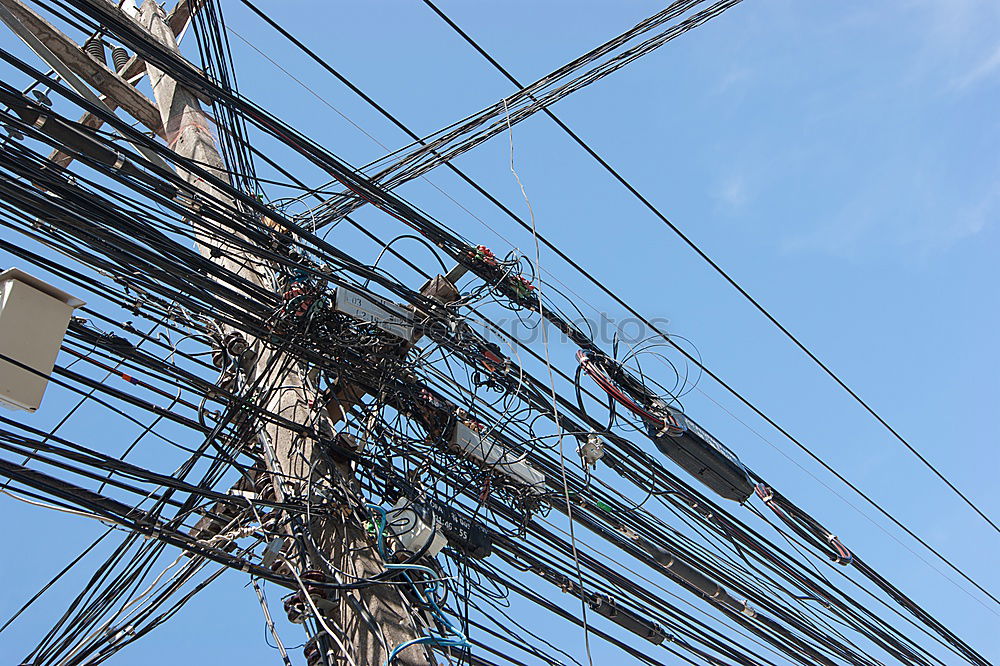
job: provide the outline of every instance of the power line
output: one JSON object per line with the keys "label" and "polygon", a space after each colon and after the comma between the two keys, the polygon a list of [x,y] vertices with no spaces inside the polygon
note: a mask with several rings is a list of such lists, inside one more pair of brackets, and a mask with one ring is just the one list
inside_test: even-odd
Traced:
{"label": "power line", "polygon": [[[633,422],[612,412],[607,427],[586,412],[605,403],[550,363],[550,386],[523,368],[516,348],[506,360],[489,349],[481,332],[498,326],[476,307],[493,306],[547,321],[596,354],[596,344],[570,325],[547,293],[543,306],[520,255],[498,258],[467,243],[233,90],[159,48],[96,0],[71,0],[139,48],[182,86],[201,89],[222,105],[236,163],[228,172],[157,147],[182,175],[155,170],[131,152],[103,161],[79,152],[80,135],[65,132],[65,118],[1,86],[12,112],[0,111],[0,122],[31,137],[0,154],[2,223],[97,273],[91,285],[78,272],[2,241],[1,247],[63,277],[123,312],[101,319],[110,331],[75,320],[66,337],[67,350],[83,362],[77,370],[57,365],[53,385],[73,391],[100,390],[88,401],[163,438],[179,427],[197,442],[172,472],[155,472],[5,418],[0,447],[83,481],[68,483],[45,472],[0,461],[0,473],[29,488],[19,495],[115,520],[132,530],[31,655],[40,664],[101,660],[166,620],[219,572],[159,612],[210,559],[291,588],[285,610],[307,630],[306,657],[312,665],[350,658],[334,613],[319,611],[317,604],[342,601],[379,637],[392,665],[403,644],[390,649],[378,619],[350,604],[355,596],[331,597],[334,590],[406,590],[425,618],[428,634],[412,641],[471,664],[489,663],[469,653],[470,606],[495,608],[517,593],[646,663],[662,663],[549,600],[558,589],[638,640],[653,642],[687,663],[777,664],[757,646],[800,664],[877,666],[885,657],[920,666],[944,663],[899,629],[855,600],[797,555],[756,532],[629,441]],[[254,199],[226,177],[234,173],[256,188],[251,153],[299,184],[298,179],[249,145],[252,126],[277,138],[427,239],[431,257],[449,254],[482,280],[460,298],[476,316],[441,307],[378,265],[364,263],[288,218],[281,204]],[[488,535],[496,558],[484,563],[456,542],[440,556],[386,537],[400,499],[441,504]],[[368,318],[351,316],[335,307],[341,287],[372,299],[369,282],[418,313],[441,316],[442,330],[412,321],[427,344],[388,334]],[[979,654],[858,559],[857,567],[889,610],[906,609],[935,632],[934,640],[973,664],[986,664]],[[374,524],[347,564],[323,547],[308,517],[346,512]],[[649,568],[712,611],[709,625],[598,556],[613,549]],[[272,467],[276,429],[294,429],[290,448],[314,442],[327,487],[285,492],[313,475]],[[765,501],[787,513],[782,536],[815,552],[844,551],[814,520],[775,493]],[[606,438],[605,464],[626,483],[612,485],[590,471],[585,458],[570,469],[555,453],[564,436]],[[604,356],[600,369],[637,400],[650,396],[646,374],[630,375],[625,365],[632,354],[619,361]],[[552,665],[559,661],[537,641],[499,624],[494,638]],[[38,141],[78,155],[73,176],[52,170],[32,147]],[[130,312],[185,337],[160,343],[119,318]],[[288,390],[291,382],[308,412],[293,418],[268,397]],[[668,524],[629,496],[647,490],[682,523]],[[110,401],[173,421],[170,430],[146,426]],[[454,451],[477,442],[506,451],[496,462]],[[167,544],[192,552],[161,571],[156,562]],[[337,401],[346,430],[330,441],[328,407]],[[128,388],[116,388],[91,375],[119,366]],[[577,390],[578,406],[555,390],[556,372]],[[132,127],[98,113],[123,136],[147,146]],[[127,610],[132,636],[103,631]],[[568,532],[538,517],[553,508],[571,522]],[[372,398],[346,402],[336,392],[356,384]],[[196,29],[216,31],[204,43],[221,44],[221,15]],[[330,463],[337,455],[351,462],[350,487]],[[87,146],[107,157],[112,138],[99,133]],[[591,531],[601,544],[574,543],[574,525]],[[409,232],[387,241],[364,229],[383,255]],[[387,566],[352,568],[367,550]],[[29,76],[45,78],[0,49],[0,56]],[[227,472],[241,473],[233,492],[217,489]],[[277,540],[281,566],[269,568],[263,558]],[[46,81],[69,102],[91,109],[57,83]],[[152,343],[142,351],[122,337],[127,333]],[[340,435],[354,435],[366,449],[346,448]],[[191,242],[214,249],[209,258],[191,249]],[[507,473],[515,464],[527,466],[519,481]],[[246,266],[259,273],[250,281],[240,275]],[[224,59],[215,47],[201,57]],[[548,590],[537,595],[525,577]]]}
{"label": "power line", "polygon": [[[1000,599],[894,516],[872,498],[816,454],[731,385],[702,364],[701,360],[692,355],[578,263],[540,233],[534,232],[529,224],[459,168],[446,160],[445,166],[529,232],[536,233],[539,240],[599,289],[657,333],[728,392],[749,408],[889,520],[995,603],[1000,604]],[[269,25],[359,96],[386,118],[418,143],[423,143],[422,139],[394,115],[373,99],[308,47],[259,9],[249,0],[240,0]],[[677,233],[719,271],[723,270],[677,229]],[[558,119],[551,116],[587,150],[593,152],[584,142]],[[643,197],[643,202],[672,228],[677,228]],[[610,171],[610,167],[594,152],[594,156]],[[481,50],[463,31],[463,36]],[[630,189],[634,188],[623,179],[623,183]],[[492,59],[487,53],[483,52],[485,57]],[[546,107],[545,112],[552,115]],[[636,196],[643,196],[636,191]],[[722,273],[729,280],[728,274]]]}
{"label": "power line", "polygon": [[[779,321],[727,272],[643,195],[623,176],[546,106],[541,110],[661,221],[716,272],[721,276],[830,377],[943,482],[999,534],[1000,527],[992,520],[932,464],[891,425]],[[430,0],[423,0],[432,10],[510,81],[520,89],[525,87],[516,78]]]}

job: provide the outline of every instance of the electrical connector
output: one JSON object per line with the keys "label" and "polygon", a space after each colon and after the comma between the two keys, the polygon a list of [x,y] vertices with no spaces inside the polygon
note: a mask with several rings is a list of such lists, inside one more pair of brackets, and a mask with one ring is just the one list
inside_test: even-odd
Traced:
{"label": "electrical connector", "polygon": [[594,432],[588,434],[577,450],[578,455],[583,459],[585,466],[596,467],[597,462],[604,456],[604,446],[602,438]]}

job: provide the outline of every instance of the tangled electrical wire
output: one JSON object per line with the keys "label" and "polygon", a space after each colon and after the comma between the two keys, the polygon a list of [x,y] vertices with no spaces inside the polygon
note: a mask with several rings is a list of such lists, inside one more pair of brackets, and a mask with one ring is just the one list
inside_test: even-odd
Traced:
{"label": "tangled electrical wire", "polygon": [[[0,457],[3,491],[18,499],[102,522],[115,545],[64,613],[24,659],[33,664],[101,663],[165,622],[224,571],[248,573],[258,593],[269,634],[285,663],[291,663],[262,591],[280,586],[287,619],[304,629],[305,658],[310,665],[365,659],[349,641],[349,617],[363,625],[390,666],[427,649],[455,663],[486,664],[518,658],[553,664],[576,660],[515,619],[515,604],[534,604],[645,664],[668,658],[694,664],[821,664],[942,663],[939,651],[984,665],[982,656],[866,564],[805,511],[775,491],[678,407],[682,386],[666,392],[648,373],[627,366],[642,349],[619,361],[599,349],[591,333],[573,324],[522,256],[496,254],[460,236],[253,103],[236,91],[220,7],[213,1],[196,24],[202,69],[146,39],[109,6],[82,0],[58,2],[64,18],[108,35],[212,101],[229,171],[222,173],[172,152],[111,114],[103,117],[113,133],[94,132],[69,119],[64,107],[100,115],[103,111],[3,49],[7,65],[59,99],[58,111],[0,82],[0,123],[8,130],[0,160],[0,224],[26,241],[0,240],[2,251],[72,285],[91,303],[70,326],[63,346],[70,363],[57,365],[48,382],[79,405],[47,431],[0,416],[0,449],[21,462]],[[401,236],[372,238],[373,263],[356,259],[268,201],[251,139],[256,133],[279,141],[408,229]],[[556,367],[561,391],[534,375],[543,359],[493,319],[510,310],[534,325],[544,318],[580,350],[575,377]],[[424,241],[443,271],[448,257],[471,276],[466,286],[416,267],[427,285],[416,290],[379,265],[404,235]],[[118,452],[95,448],[60,430],[77,409],[128,426],[135,436]],[[701,477],[709,495],[631,438],[639,430],[684,472],[730,464],[729,491]],[[750,526],[715,497],[745,501],[754,489],[781,524]],[[406,611],[414,637],[394,645],[369,608],[383,604]],[[111,138],[117,135],[157,153],[178,170],[168,172]],[[165,452],[155,470],[126,459],[152,443]],[[798,551],[801,545],[828,555],[841,566],[824,573]],[[55,149],[75,158],[74,170],[54,169],[43,153]],[[593,454],[569,461],[561,452],[566,437]],[[420,538],[417,523],[447,542],[432,556],[433,537]],[[642,429],[616,417],[616,404],[640,420]],[[526,110],[539,103],[534,88],[522,95]],[[193,181],[208,183],[225,197],[209,197]],[[646,642],[666,649],[663,659],[649,652]],[[597,394],[580,381],[583,372],[596,383]]]}

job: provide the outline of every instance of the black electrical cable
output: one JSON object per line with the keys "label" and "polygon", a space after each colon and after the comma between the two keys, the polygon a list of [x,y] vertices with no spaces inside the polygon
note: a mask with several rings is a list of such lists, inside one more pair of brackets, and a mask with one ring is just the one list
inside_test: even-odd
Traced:
{"label": "black electrical cable", "polygon": [[[891,521],[993,601],[1000,604],[1000,600],[897,519],[871,498],[815,454],[730,385],[708,369],[695,357],[675,343],[670,337],[649,321],[563,252],[539,234],[539,240],[595,285],[675,347],[688,359],[792,442]],[[303,51],[415,140],[419,142],[420,138],[389,112],[353,84],[307,47],[280,26],[267,17],[248,0],[240,0]],[[530,228],[528,224],[451,163],[445,162],[448,167],[525,228]],[[658,210],[653,211],[660,216]],[[595,153],[596,158],[602,161]],[[706,255],[706,260],[711,261]]]}
{"label": "black electrical cable", "polygon": [[[542,111],[661,221],[691,249],[762,314],[788,339],[805,354],[901,443],[999,534],[1000,527],[991,519],[861,397],[779,321],[725,270],[669,219],[587,143],[548,108],[544,107]],[[519,89],[525,88],[516,78],[430,0],[423,0],[442,20],[454,30],[494,67]]]}

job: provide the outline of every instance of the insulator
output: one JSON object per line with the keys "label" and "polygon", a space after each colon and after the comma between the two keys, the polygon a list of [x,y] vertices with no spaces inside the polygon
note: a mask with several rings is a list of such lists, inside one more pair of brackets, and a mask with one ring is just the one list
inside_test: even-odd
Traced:
{"label": "insulator", "polygon": [[303,649],[303,653],[306,659],[307,666],[321,666],[325,663],[324,652],[320,645],[319,638],[314,635],[306,644]]}
{"label": "insulator", "polygon": [[304,622],[306,610],[305,604],[302,600],[299,592],[288,597],[283,600],[283,606],[288,618],[291,623],[300,624]]}
{"label": "insulator", "polygon": [[[323,571],[316,569],[311,569],[301,573],[301,578],[305,583],[313,582],[324,583],[329,579]],[[312,590],[311,586],[306,585],[306,590]]]}
{"label": "insulator", "polygon": [[126,49],[120,46],[114,46],[111,51],[112,61],[117,72],[121,72],[124,68],[130,58]]}
{"label": "insulator", "polygon": [[263,473],[255,479],[255,487],[259,497],[263,501],[274,501],[275,497],[274,492],[274,488],[269,474]]}
{"label": "insulator", "polygon": [[95,59],[103,64],[107,65],[105,47],[102,41],[97,38],[88,39],[83,48]]}
{"label": "insulator", "polygon": [[235,332],[231,332],[225,337],[224,342],[227,351],[234,357],[240,357],[249,349],[249,345],[244,337]]}
{"label": "insulator", "polygon": [[40,90],[32,90],[31,93],[39,103],[46,107],[52,107],[52,102],[48,95],[44,92]]}
{"label": "insulator", "polygon": [[219,369],[223,369],[227,367],[229,360],[228,356],[224,350],[217,348],[212,350],[211,360],[214,366]]}

